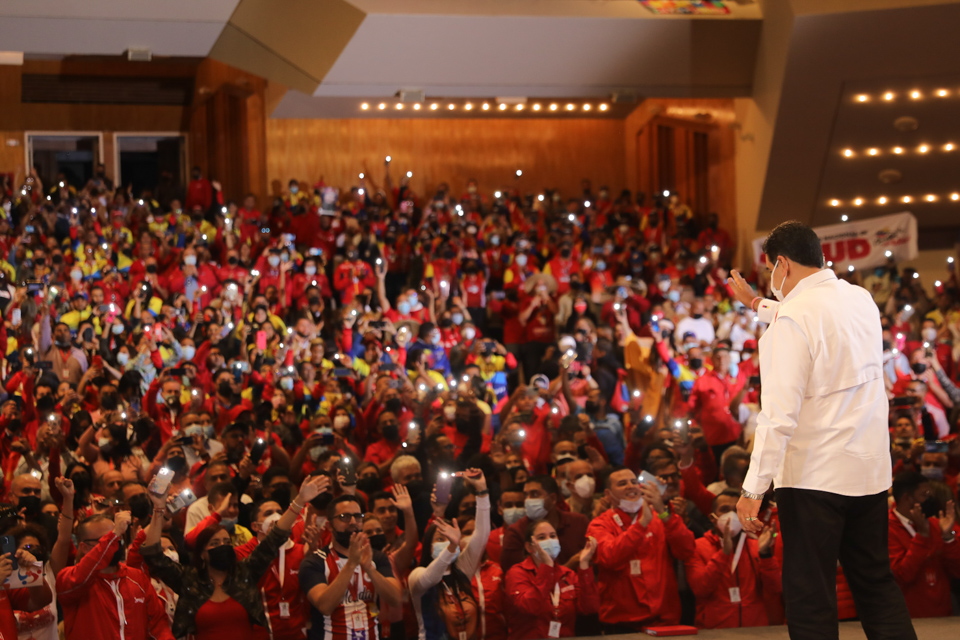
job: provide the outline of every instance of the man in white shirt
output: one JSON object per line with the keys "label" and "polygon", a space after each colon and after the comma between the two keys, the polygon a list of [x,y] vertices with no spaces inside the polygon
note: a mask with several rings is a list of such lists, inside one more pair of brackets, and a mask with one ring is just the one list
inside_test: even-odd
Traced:
{"label": "man in white shirt", "polygon": [[736,271],[729,284],[739,299],[755,310],[762,309],[771,323],[759,344],[762,409],[758,419],[752,456],[737,511],[745,530],[755,534],[763,528],[757,518],[763,496],[774,482],[783,543],[783,588],[791,640],[837,638],[836,564],[839,558],[855,600],[858,614],[868,638],[916,639],[902,593],[894,580],[889,561],[887,495],[892,479],[887,420],[888,408],[883,379],[880,313],[868,291],[838,279],[825,265],[820,240],[809,226],[791,220],[772,230],[763,247],[771,274],[770,286],[780,305],[756,298]]}
{"label": "man in white shirt", "polygon": [[715,338],[715,332],[712,321],[703,315],[705,310],[703,301],[697,300],[692,303],[691,310],[691,315],[682,319],[678,323],[674,335],[683,336],[688,332],[693,333],[700,345],[711,344]]}

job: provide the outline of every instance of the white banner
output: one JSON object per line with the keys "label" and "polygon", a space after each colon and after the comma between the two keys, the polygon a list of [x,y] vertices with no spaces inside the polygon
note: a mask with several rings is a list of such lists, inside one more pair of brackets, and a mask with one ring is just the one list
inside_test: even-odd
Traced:
{"label": "white banner", "polygon": [[26,588],[36,586],[42,583],[44,575],[44,565],[39,562],[31,566],[19,565],[17,570],[13,571],[3,584],[3,588],[12,589]]}
{"label": "white banner", "polygon": [[[826,262],[832,262],[835,270],[845,269],[851,264],[857,269],[865,269],[883,265],[887,261],[886,251],[891,252],[891,257],[898,261],[910,260],[916,258],[918,253],[917,223],[913,213],[905,212],[886,216],[814,228],[821,241]],[[765,237],[752,241],[757,266],[765,264],[762,248]]]}

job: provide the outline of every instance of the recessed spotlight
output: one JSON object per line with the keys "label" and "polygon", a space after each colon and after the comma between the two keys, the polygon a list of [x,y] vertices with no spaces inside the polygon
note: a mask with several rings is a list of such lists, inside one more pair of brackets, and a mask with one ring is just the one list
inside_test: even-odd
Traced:
{"label": "recessed spotlight", "polygon": [[522,111],[524,107],[524,105],[522,104],[517,104],[516,106],[516,110],[518,111]]}
{"label": "recessed spotlight", "polygon": [[841,220],[842,222],[846,222],[850,219],[849,218],[847,214],[842,214],[841,216]]}
{"label": "recessed spotlight", "polygon": [[591,104],[587,103],[586,102],[583,106],[583,110],[586,111],[587,111],[591,110],[592,106]]}
{"label": "recessed spotlight", "polygon": [[487,102],[483,103],[482,108],[485,111],[489,110],[490,106],[489,103],[485,103]]}
{"label": "recessed spotlight", "polygon": [[419,111],[421,108],[421,104],[419,103],[415,103],[413,107],[413,109]]}
{"label": "recessed spotlight", "polygon": [[473,106],[471,102],[470,104],[469,102],[464,105],[465,110],[469,111],[472,110]]}
{"label": "recessed spotlight", "polygon": [[518,178],[522,176],[522,171],[521,169],[517,169],[515,173],[516,177],[518,177]]}
{"label": "recessed spotlight", "polygon": [[944,151],[945,151],[949,152],[954,150],[956,146],[952,143],[948,143],[944,145]]}
{"label": "recessed spotlight", "polygon": [[831,201],[830,199],[830,205],[834,207],[836,207],[840,205],[840,201],[836,199],[832,199]]}
{"label": "recessed spotlight", "polygon": [[601,111],[607,111],[609,107],[608,106],[606,103],[599,105],[600,112]]}
{"label": "recessed spotlight", "polygon": [[533,105],[533,109],[534,111],[538,111],[541,109],[541,105],[538,103],[537,103]]}
{"label": "recessed spotlight", "polygon": [[915,100],[920,98],[921,94],[918,90],[914,90],[910,93],[910,97]]}
{"label": "recessed spotlight", "polygon": [[437,110],[439,105],[436,103],[432,103],[430,108],[432,109],[430,110]]}
{"label": "recessed spotlight", "polygon": [[879,154],[879,150],[875,148],[872,148],[868,150],[868,154],[871,156],[876,156]]}
{"label": "recessed spotlight", "polygon": [[378,106],[379,111],[380,110],[384,110],[386,108],[386,104],[385,103],[380,103]]}
{"label": "recessed spotlight", "polygon": [[554,103],[549,106],[551,111],[556,111],[558,107],[559,106],[555,103]]}
{"label": "recessed spotlight", "polygon": [[868,95],[862,94],[857,97],[858,101],[862,103],[867,102],[869,98],[868,99]]}
{"label": "recessed spotlight", "polygon": [[885,205],[886,204],[888,200],[885,196],[881,196],[878,200],[878,204],[883,205]]}
{"label": "recessed spotlight", "polygon": [[502,111],[507,109],[507,105],[505,103],[501,103],[498,108]]}
{"label": "recessed spotlight", "polygon": [[539,194],[538,197],[538,201],[542,202],[543,200],[544,202],[545,197],[543,194]]}
{"label": "recessed spotlight", "polygon": [[850,149],[846,149],[843,151],[843,155],[848,158],[852,157],[855,153]]}
{"label": "recessed spotlight", "polygon": [[903,153],[903,149],[900,147],[894,147],[892,151],[893,151],[893,153],[898,155]]}
{"label": "recessed spotlight", "polygon": [[960,193],[955,192],[953,193],[952,193],[950,197],[952,201],[956,201],[960,200]]}
{"label": "recessed spotlight", "polygon": [[937,198],[934,194],[929,194],[924,198],[929,202],[934,202],[938,199]]}
{"label": "recessed spotlight", "polygon": [[451,103],[449,104],[448,105],[448,110],[452,110],[451,111],[455,109],[455,104]]}
{"label": "recessed spotlight", "polygon": [[918,148],[918,152],[922,154],[926,153],[930,149],[929,148],[926,144],[922,145]]}
{"label": "recessed spotlight", "polygon": [[940,97],[946,97],[948,94],[947,90],[943,89],[941,89],[937,91],[937,95]]}
{"label": "recessed spotlight", "polygon": [[863,199],[858,197],[859,198],[854,199],[853,204],[856,206],[861,206],[863,203]]}
{"label": "recessed spotlight", "polygon": [[401,103],[396,103],[395,108],[398,110],[402,110],[403,108],[403,104]]}
{"label": "recessed spotlight", "polygon": [[911,196],[907,195],[908,196],[903,196],[902,201],[904,203],[908,203],[912,202],[912,200]]}
{"label": "recessed spotlight", "polygon": [[886,101],[891,101],[894,99],[895,95],[893,92],[886,92],[882,98]]}
{"label": "recessed spotlight", "polygon": [[566,108],[569,112],[570,111],[574,110],[575,106],[571,103],[566,104]]}
{"label": "recessed spotlight", "polygon": [[364,110],[368,110],[369,108],[369,104],[365,102],[361,104],[361,109]]}

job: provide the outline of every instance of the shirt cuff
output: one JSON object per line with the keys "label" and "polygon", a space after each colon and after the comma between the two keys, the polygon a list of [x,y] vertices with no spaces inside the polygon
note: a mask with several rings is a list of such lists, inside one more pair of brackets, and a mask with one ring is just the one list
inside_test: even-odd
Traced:
{"label": "shirt cuff", "polygon": [[779,307],[779,302],[767,299],[761,299],[758,305],[757,314],[759,321],[765,324],[772,324]]}

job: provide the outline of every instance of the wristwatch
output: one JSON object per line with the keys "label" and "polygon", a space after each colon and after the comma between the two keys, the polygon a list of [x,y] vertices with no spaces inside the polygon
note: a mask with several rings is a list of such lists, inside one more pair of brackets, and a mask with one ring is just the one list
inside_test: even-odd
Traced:
{"label": "wristwatch", "polygon": [[748,491],[744,489],[741,489],[741,495],[749,499],[756,500],[762,500],[764,496],[761,494],[756,494]]}

